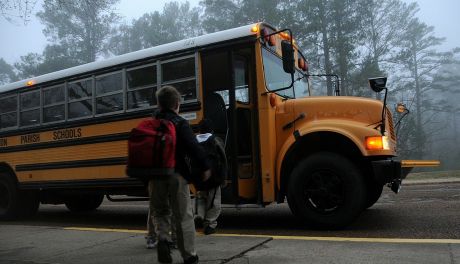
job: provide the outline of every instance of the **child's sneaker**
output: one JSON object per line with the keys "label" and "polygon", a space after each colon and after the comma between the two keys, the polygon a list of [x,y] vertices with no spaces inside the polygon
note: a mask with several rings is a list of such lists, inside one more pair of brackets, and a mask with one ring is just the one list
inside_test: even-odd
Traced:
{"label": "child's sneaker", "polygon": [[148,249],[152,249],[156,247],[158,243],[158,241],[156,241],[156,239],[150,236],[147,236],[146,239],[146,248]]}
{"label": "child's sneaker", "polygon": [[205,235],[208,235],[216,233],[216,229],[211,227],[212,226],[207,226],[203,229],[205,230],[203,231]]}
{"label": "child's sneaker", "polygon": [[197,255],[193,255],[195,256],[192,256],[186,259],[184,259],[184,264],[195,264],[199,263],[199,259]]}

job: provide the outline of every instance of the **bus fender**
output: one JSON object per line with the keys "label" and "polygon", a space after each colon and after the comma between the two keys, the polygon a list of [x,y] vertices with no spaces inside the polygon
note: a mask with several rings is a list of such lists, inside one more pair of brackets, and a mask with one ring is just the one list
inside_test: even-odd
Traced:
{"label": "bus fender", "polygon": [[[292,151],[301,143],[303,138],[316,133],[325,133],[334,134],[347,140],[353,144],[357,148],[361,155],[364,155],[365,151],[362,144],[357,137],[351,134],[345,129],[339,129],[336,127],[314,127],[316,128],[308,129],[310,128],[296,130],[287,138],[280,149],[277,156],[276,167],[276,176],[277,191],[282,191],[283,185],[283,177],[285,176],[283,170],[286,169],[282,167],[286,165],[284,162],[290,160],[291,160],[290,153]],[[305,150],[308,152],[308,149]]]}

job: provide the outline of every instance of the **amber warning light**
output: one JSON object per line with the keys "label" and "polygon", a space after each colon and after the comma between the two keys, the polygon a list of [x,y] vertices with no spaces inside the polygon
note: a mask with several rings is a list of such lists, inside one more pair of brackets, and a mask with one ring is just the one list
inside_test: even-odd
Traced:
{"label": "amber warning light", "polygon": [[366,149],[371,150],[388,150],[389,148],[389,142],[387,137],[385,136],[373,136],[369,137],[366,137],[366,143],[365,141],[366,147]]}
{"label": "amber warning light", "polygon": [[30,80],[26,82],[27,87],[28,86],[31,86],[35,84],[36,83],[32,80]]}

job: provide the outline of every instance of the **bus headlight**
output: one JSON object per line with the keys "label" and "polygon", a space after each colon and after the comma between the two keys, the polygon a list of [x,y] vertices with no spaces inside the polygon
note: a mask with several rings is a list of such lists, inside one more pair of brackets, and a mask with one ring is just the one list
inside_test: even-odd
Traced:
{"label": "bus headlight", "polygon": [[390,148],[390,144],[389,140],[387,136],[369,136],[371,137],[366,137],[365,141],[366,149],[371,150],[389,150]]}

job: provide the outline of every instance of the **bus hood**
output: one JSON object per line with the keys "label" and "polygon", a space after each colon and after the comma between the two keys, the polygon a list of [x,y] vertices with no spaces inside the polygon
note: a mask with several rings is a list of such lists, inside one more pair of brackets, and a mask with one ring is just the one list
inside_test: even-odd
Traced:
{"label": "bus hood", "polygon": [[[363,124],[361,125],[371,128],[376,128],[381,123],[383,103],[377,100],[365,98],[340,96],[342,97],[313,97],[301,98],[294,100],[289,100],[285,103],[289,103],[294,104],[290,108],[294,113],[294,118],[296,118],[303,114],[306,116],[295,123],[295,127],[299,127],[306,122],[312,122],[332,119],[338,122],[358,122]],[[386,118],[388,123],[388,117],[392,117],[390,113]]]}
{"label": "bus hood", "polygon": [[[335,125],[339,126],[344,123],[353,124],[359,127],[365,127],[374,130],[376,134],[380,132],[379,125],[381,125],[383,102],[373,99],[358,97],[349,97],[345,96],[335,97],[326,96],[311,97],[301,98],[294,100],[289,100],[285,102],[292,105],[286,107],[292,110],[294,119],[298,118],[294,125],[296,129],[305,125],[305,123],[312,123],[328,121],[333,121]],[[392,140],[396,139],[394,132],[392,115],[390,111],[386,111],[385,121],[385,131],[386,135],[391,135]]]}

